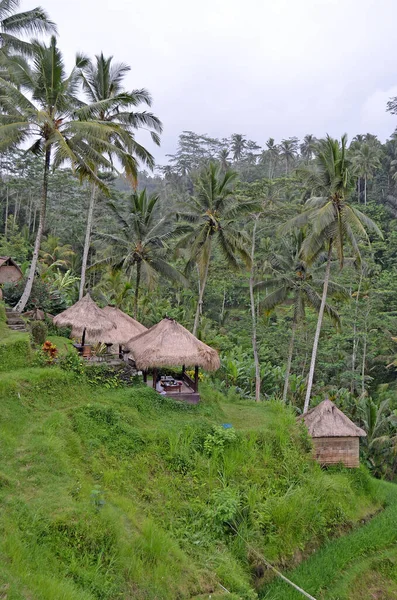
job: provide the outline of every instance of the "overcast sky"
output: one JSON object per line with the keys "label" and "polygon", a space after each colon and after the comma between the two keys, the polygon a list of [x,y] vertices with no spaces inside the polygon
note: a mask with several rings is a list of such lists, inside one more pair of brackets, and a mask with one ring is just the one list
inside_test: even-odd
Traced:
{"label": "overcast sky", "polygon": [[[268,137],[281,138],[295,135],[301,138],[308,132],[322,137],[326,132],[337,137],[347,131],[350,139],[357,133],[375,132],[383,141],[394,131],[397,119],[384,111],[389,96],[397,95],[397,0],[143,0],[41,0],[41,4],[58,25],[60,37],[59,44],[70,67],[76,50],[93,55],[101,51],[131,65],[132,69],[126,80],[127,88],[147,87],[154,99],[153,110],[165,124],[161,149],[150,148],[160,163],[165,161],[165,154],[175,152],[178,135],[185,129],[224,138],[235,132],[245,134],[263,146]],[[23,0],[22,8],[30,8],[38,4],[33,0]]]}

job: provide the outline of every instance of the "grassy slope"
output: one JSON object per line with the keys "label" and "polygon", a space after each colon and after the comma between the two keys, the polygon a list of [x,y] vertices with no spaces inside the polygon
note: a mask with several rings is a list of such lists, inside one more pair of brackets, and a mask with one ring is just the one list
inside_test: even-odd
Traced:
{"label": "grassy slope", "polygon": [[[327,600],[365,600],[378,599],[387,600],[397,598],[397,485],[380,481],[379,485],[385,498],[386,508],[369,522],[349,535],[330,542],[308,560],[304,561],[299,567],[290,573],[290,578],[314,596]],[[275,582],[267,591],[265,597],[274,600],[290,600],[302,598],[300,594],[281,582]]]}
{"label": "grassy slope", "polygon": [[[53,599],[133,598],[138,599],[185,599],[217,588],[218,581],[242,598],[254,598],[252,579],[253,560],[240,540],[232,535],[225,522],[232,521],[249,541],[274,560],[291,555],[315,536],[324,537],[331,528],[355,520],[378,503],[369,480],[362,472],[326,474],[310,461],[304,451],[305,443],[290,414],[278,405],[221,404],[207,399],[199,408],[175,404],[145,388],[97,392],[75,381],[70,374],[54,369],[26,369],[0,375],[0,442],[0,500],[3,506],[0,516],[0,586],[7,586],[7,600],[28,598]],[[225,450],[208,456],[202,444],[211,431],[211,423],[233,422],[241,432]]]}
{"label": "grassy slope", "polygon": [[[17,368],[0,374],[0,595],[10,600],[107,600],[121,598],[140,600],[167,600],[223,597],[219,582],[234,593],[226,597],[252,599],[267,588],[255,558],[227,524],[232,523],[251,544],[273,561],[288,560],[315,538],[319,542],[340,527],[346,527],[380,505],[378,486],[362,471],[325,473],[311,460],[306,437],[296,426],[294,416],[277,404],[230,403],[206,390],[200,407],[191,407],[165,399],[144,386],[110,391],[90,387],[57,368]],[[213,435],[213,424],[232,423],[238,432],[229,442],[221,433]],[[20,364],[19,337],[11,344],[9,336],[7,362]]]}

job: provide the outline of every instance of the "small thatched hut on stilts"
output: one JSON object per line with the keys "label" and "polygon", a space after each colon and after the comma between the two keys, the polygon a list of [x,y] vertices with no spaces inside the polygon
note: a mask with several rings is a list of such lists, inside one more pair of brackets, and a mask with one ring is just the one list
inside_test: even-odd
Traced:
{"label": "small thatched hut on stilts", "polygon": [[[162,368],[182,366],[182,372],[180,381],[182,385],[167,385],[167,381],[164,382],[164,390],[166,394],[192,403],[199,402],[198,385],[199,367],[208,371],[217,370],[220,366],[220,360],[217,351],[213,349],[198,339],[184,327],[172,319],[166,317],[153,327],[128,342],[125,347],[131,351],[137,367],[142,371],[153,370],[153,387],[156,387],[158,370]],[[187,375],[186,370],[188,366],[193,367],[195,371],[194,380]],[[179,386],[178,390],[172,389]]]}
{"label": "small thatched hut on stilts", "polygon": [[329,465],[342,464],[347,467],[352,468],[359,467],[359,438],[366,436],[365,431],[356,425],[332,402],[328,398],[299,418],[304,422],[313,441],[316,460],[323,465]]}

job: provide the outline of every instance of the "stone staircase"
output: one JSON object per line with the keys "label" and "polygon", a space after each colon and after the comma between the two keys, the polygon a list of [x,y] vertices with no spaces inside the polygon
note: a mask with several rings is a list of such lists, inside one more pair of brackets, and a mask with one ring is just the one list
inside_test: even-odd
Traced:
{"label": "stone staircase", "polygon": [[16,312],[9,308],[6,308],[6,321],[8,326],[11,330],[23,332],[27,331],[25,322],[22,317],[20,313]]}

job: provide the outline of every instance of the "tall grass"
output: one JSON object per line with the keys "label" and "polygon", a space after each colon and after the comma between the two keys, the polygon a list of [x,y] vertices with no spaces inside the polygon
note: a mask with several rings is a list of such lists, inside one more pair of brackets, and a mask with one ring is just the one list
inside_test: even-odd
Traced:
{"label": "tall grass", "polygon": [[[278,403],[229,402],[205,389],[202,405],[192,406],[176,403],[144,387],[109,390],[87,386],[70,373],[56,369],[29,368],[0,374],[0,595],[5,588],[8,599],[98,599],[133,598],[137,600],[184,600],[204,594],[220,597],[221,584],[233,593],[230,597],[254,600],[264,584],[256,559],[234,531],[239,531],[252,545],[274,561],[288,561],[315,539],[319,544],[341,528],[349,527],[380,504],[376,490],[365,470],[324,472],[311,459],[310,444],[303,430],[296,425],[294,415]],[[221,428],[222,422],[234,425],[232,431]]]}

